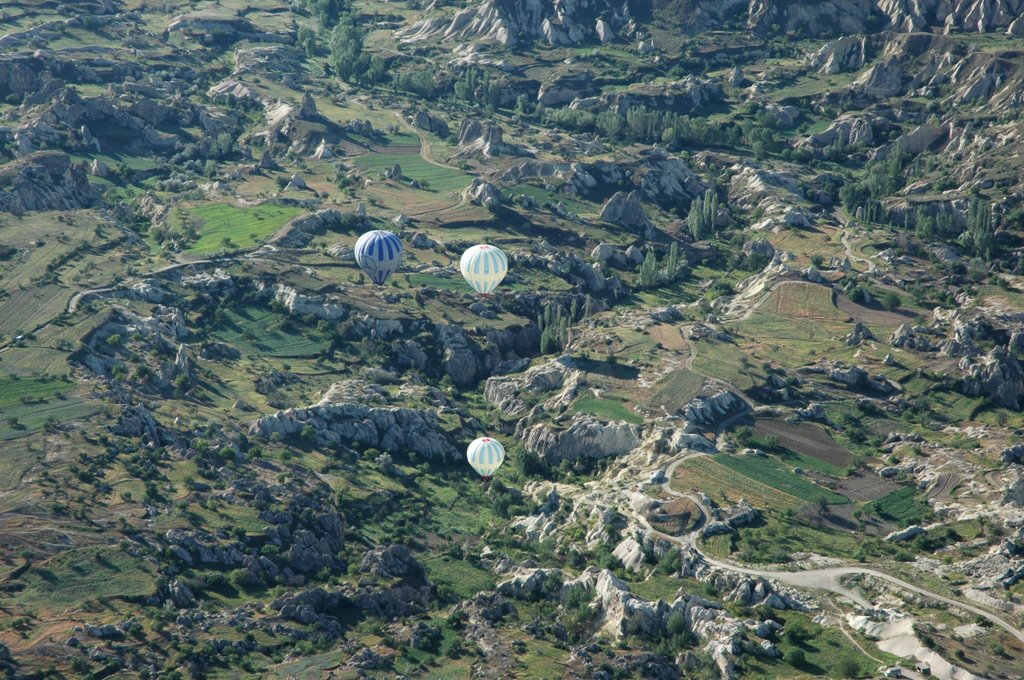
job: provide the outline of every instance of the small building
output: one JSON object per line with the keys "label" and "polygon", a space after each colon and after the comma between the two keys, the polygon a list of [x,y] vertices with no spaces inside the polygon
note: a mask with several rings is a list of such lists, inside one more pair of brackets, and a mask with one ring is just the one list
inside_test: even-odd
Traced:
{"label": "small building", "polygon": [[884,669],[883,673],[883,677],[888,678],[904,678],[902,670],[899,666],[894,666],[889,668]]}
{"label": "small building", "polygon": [[930,675],[931,673],[930,664],[926,662],[918,662],[915,667],[915,670],[923,675]]}

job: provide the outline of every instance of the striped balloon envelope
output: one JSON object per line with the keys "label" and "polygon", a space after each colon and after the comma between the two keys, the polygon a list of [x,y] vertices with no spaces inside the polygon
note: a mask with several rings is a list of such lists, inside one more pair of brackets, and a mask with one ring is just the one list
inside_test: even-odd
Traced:
{"label": "striped balloon envelope", "polygon": [[485,479],[489,478],[501,465],[505,457],[505,451],[503,447],[498,441],[488,437],[483,437],[475,440],[470,444],[467,450],[467,459],[470,465]]}
{"label": "striped balloon envelope", "polygon": [[356,263],[371,279],[378,286],[383,285],[400,266],[403,250],[403,246],[398,236],[391,232],[382,230],[374,230],[364,234],[357,240],[354,251]]}
{"label": "striped balloon envelope", "polygon": [[476,245],[466,250],[460,261],[461,272],[468,283],[476,292],[486,295],[493,291],[504,278],[508,270],[508,261],[506,256],[499,248],[488,245]]}

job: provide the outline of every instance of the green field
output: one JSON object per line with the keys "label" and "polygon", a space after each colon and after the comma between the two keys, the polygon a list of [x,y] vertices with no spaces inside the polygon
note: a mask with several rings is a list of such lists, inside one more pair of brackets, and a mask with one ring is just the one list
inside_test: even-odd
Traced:
{"label": "green field", "polygon": [[849,498],[821,487],[791,472],[789,468],[771,459],[758,456],[727,456],[717,456],[716,461],[729,468],[754,480],[761,482],[798,499],[809,502],[819,497],[825,497],[830,504],[845,504],[851,502]]}
{"label": "green field", "polygon": [[613,399],[592,397],[580,397],[573,405],[573,410],[578,413],[589,414],[608,421],[624,421],[634,424],[643,424],[642,417],[627,407],[622,401]]}
{"label": "green field", "polygon": [[718,462],[722,457],[701,456],[686,461],[676,469],[676,473],[672,481],[673,486],[681,490],[693,489],[706,493],[716,501],[723,500],[727,503],[732,504],[743,498],[758,508],[790,508],[800,505],[800,499],[785,493],[781,493],[769,485],[753,479]]}
{"label": "green field", "polygon": [[7,491],[15,488],[20,484],[23,477],[28,470],[44,457],[45,453],[42,443],[36,442],[26,438],[13,441],[5,441],[0,452],[0,491]]}
{"label": "green field", "polygon": [[234,345],[244,354],[256,356],[271,356],[288,358],[307,357],[319,354],[324,348],[326,341],[313,337],[308,329],[286,330],[280,326],[286,318],[266,308],[249,305],[238,307],[227,312],[224,321],[218,325],[213,334],[217,339]]}
{"label": "green field", "polygon": [[[303,212],[301,208],[293,206],[282,206],[267,203],[250,207],[240,207],[224,203],[193,206],[189,211],[202,222],[199,232],[199,238],[190,246],[190,251],[200,254],[207,254],[225,250],[243,249],[258,245],[278,230],[287,222]],[[224,239],[230,239],[230,244],[225,244]]]}
{"label": "green field", "polygon": [[50,421],[63,423],[87,417],[96,413],[100,407],[100,403],[65,394],[74,387],[72,383],[56,379],[51,380],[8,376],[0,379],[0,440],[5,441],[24,437],[39,431]]}
{"label": "green field", "polygon": [[864,511],[903,526],[922,522],[931,515],[931,509],[922,496],[914,487],[907,486],[869,503],[864,506]]}
{"label": "green field", "polygon": [[367,154],[351,158],[354,164],[368,174],[389,169],[395,165],[400,165],[404,176],[417,181],[429,192],[458,192],[470,185],[471,177],[457,169],[436,165],[425,160],[420,155],[388,154]]}
{"label": "green field", "polygon": [[648,407],[656,411],[674,414],[681,408],[699,394],[703,383],[703,377],[687,369],[680,369],[671,373],[656,384],[656,390],[648,402]]}
{"label": "green field", "polygon": [[466,561],[451,558],[445,555],[440,555],[423,560],[423,565],[431,582],[440,585],[445,585],[452,589],[461,599],[468,598],[479,592],[491,589],[496,585],[493,575],[485,569],[473,565]]}
{"label": "green field", "polygon": [[19,603],[24,605],[52,609],[80,606],[89,601],[99,601],[122,598],[134,598],[153,594],[156,590],[156,580],[153,567],[144,561],[107,548],[90,547],[68,550],[45,562],[31,568],[19,579],[26,587],[19,596]]}

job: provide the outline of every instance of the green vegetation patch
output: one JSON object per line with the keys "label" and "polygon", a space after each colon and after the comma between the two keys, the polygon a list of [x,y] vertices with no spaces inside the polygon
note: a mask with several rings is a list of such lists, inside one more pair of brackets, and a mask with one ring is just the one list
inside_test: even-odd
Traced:
{"label": "green vegetation patch", "polygon": [[12,375],[0,379],[0,441],[16,439],[38,432],[50,423],[64,423],[85,418],[98,412],[102,404],[65,394],[73,386],[65,381],[56,379],[18,378]]}
{"label": "green vegetation patch", "polygon": [[772,487],[737,471],[719,462],[725,457],[719,456],[715,458],[701,456],[686,461],[677,468],[672,484],[677,488],[699,490],[708,494],[711,498],[732,503],[744,498],[758,508],[776,507],[781,508],[795,507],[800,504],[800,499],[785,493],[781,493]]}
{"label": "green vegetation patch", "polygon": [[369,173],[388,170],[395,165],[400,165],[404,176],[417,181],[423,188],[430,191],[457,192],[469,185],[471,178],[460,170],[432,163],[417,155],[395,154],[367,154],[352,158],[353,163],[363,171]]}
{"label": "green vegetation patch", "polygon": [[27,586],[19,596],[19,603],[28,606],[35,606],[51,609],[80,606],[87,602],[143,597],[154,594],[156,590],[156,575],[153,566],[142,560],[108,548],[90,547],[65,551],[41,564],[32,566],[19,580]]}
{"label": "green vegetation patch", "polygon": [[224,250],[244,249],[258,245],[274,233],[290,220],[304,212],[301,208],[293,206],[285,206],[268,203],[250,207],[241,207],[225,203],[199,205],[191,208],[191,213],[202,221],[197,241],[190,246],[191,251],[200,254],[206,254]]}
{"label": "green vegetation patch", "polygon": [[864,511],[903,526],[922,522],[932,514],[932,510],[923,497],[914,487],[907,486],[869,503],[864,506]]}
{"label": "green vegetation patch", "polygon": [[326,343],[307,330],[295,327],[290,319],[271,310],[253,305],[243,305],[226,312],[223,320],[216,328],[213,334],[219,340],[234,345],[244,354],[255,356],[298,357],[308,357],[320,354]]}
{"label": "green vegetation patch", "polygon": [[831,504],[844,504],[852,502],[847,497],[823,488],[792,472],[786,467],[772,459],[759,456],[720,456],[715,459],[724,466],[794,497],[807,502],[823,497]]}
{"label": "green vegetation patch", "polygon": [[469,598],[479,592],[491,589],[495,586],[493,575],[487,570],[472,564],[464,560],[456,559],[446,555],[440,555],[423,560],[423,565],[426,570],[430,581],[440,586],[447,586],[461,599]]}
{"label": "green vegetation patch", "polygon": [[642,424],[643,420],[641,416],[629,409],[627,405],[620,400],[606,398],[588,397],[582,397],[573,404],[573,410],[578,413],[593,415],[607,421],[624,421],[634,424]]}

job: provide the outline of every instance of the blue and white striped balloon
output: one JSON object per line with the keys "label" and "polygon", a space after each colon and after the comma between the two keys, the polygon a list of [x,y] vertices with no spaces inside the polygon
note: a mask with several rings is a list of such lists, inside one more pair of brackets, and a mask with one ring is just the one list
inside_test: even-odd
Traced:
{"label": "blue and white striped balloon", "polygon": [[489,437],[475,439],[467,448],[467,460],[474,470],[486,479],[492,475],[501,465],[505,457],[505,450],[499,442]]}
{"label": "blue and white striped balloon", "polygon": [[382,230],[374,230],[364,234],[357,240],[354,251],[356,263],[371,279],[376,285],[383,285],[400,266],[403,250],[403,246],[398,236],[391,232]]}
{"label": "blue and white striped balloon", "polygon": [[460,260],[460,269],[465,279],[476,292],[486,295],[493,291],[504,278],[508,270],[508,261],[506,256],[499,248],[489,245],[476,245],[465,251]]}

